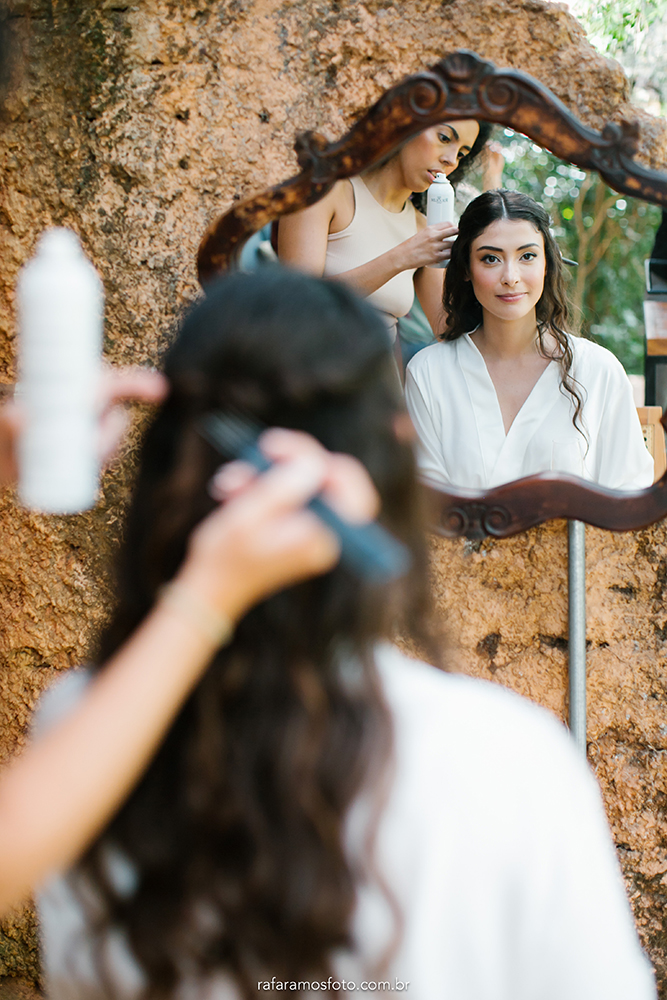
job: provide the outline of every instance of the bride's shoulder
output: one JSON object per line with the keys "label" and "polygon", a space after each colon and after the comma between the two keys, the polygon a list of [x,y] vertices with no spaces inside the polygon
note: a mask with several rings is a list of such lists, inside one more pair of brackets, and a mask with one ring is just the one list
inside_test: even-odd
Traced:
{"label": "bride's shoulder", "polygon": [[552,713],[499,684],[440,669],[406,655],[394,646],[383,645],[377,648],[376,660],[386,697],[394,716],[416,719],[420,728],[443,734],[446,740],[477,741],[489,746],[502,742],[508,749],[516,744],[521,747],[534,742],[549,745],[564,745],[569,754],[571,742],[564,727]]}
{"label": "bride's shoulder", "polygon": [[579,370],[580,376],[585,373],[588,377],[607,378],[611,376],[623,379],[628,379],[624,367],[616,356],[606,348],[587,338],[569,335],[568,339],[572,349],[575,368]]}

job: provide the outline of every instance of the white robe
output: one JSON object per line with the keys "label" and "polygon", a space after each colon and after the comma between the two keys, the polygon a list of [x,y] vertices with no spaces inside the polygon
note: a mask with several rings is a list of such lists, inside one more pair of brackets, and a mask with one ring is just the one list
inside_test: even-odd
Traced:
{"label": "white robe", "polygon": [[[380,981],[391,981],[389,990],[373,989],[378,978],[372,963],[383,954],[394,927],[385,896],[374,881],[360,883],[352,928],[359,953],[335,955],[336,996],[367,1000],[372,995],[404,1000],[657,1000],[651,967],[640,948],[595,779],[564,729],[550,714],[496,685],[448,674],[404,657],[397,649],[381,645],[376,655],[381,685],[393,723],[393,763],[390,788],[380,819],[374,858],[403,917],[404,933]],[[55,877],[39,897],[43,966],[49,1000],[98,1000],[93,947],[83,911],[68,877]],[[138,1000],[142,975],[120,934],[109,940],[109,971],[120,998]],[[87,682],[85,673],[67,675],[42,701],[36,729],[42,732],[76,703]],[[367,844],[368,825],[376,817],[372,802],[364,794],[353,805],[347,823],[348,854],[356,870]],[[238,991],[223,974],[212,981],[180,990],[176,1000],[240,1000]],[[110,874],[128,896],[133,892],[133,869],[115,852]],[[266,979],[260,995],[283,996]],[[322,996],[319,988],[307,998]]]}
{"label": "white robe", "polygon": [[620,362],[607,350],[587,340],[570,337],[574,358],[571,374],[577,381],[584,400],[581,421],[587,439],[572,424],[574,405],[570,394],[561,388],[559,364],[550,361],[506,433],[496,392],[483,358],[468,333],[455,341],[435,343],[416,354],[408,365],[405,388],[407,405],[418,435],[418,465],[423,479],[436,486],[487,489],[539,472],[554,471],[576,475],[606,487],[622,490],[642,489],[653,484],[654,462],[646,447],[632,394],[632,387]]}

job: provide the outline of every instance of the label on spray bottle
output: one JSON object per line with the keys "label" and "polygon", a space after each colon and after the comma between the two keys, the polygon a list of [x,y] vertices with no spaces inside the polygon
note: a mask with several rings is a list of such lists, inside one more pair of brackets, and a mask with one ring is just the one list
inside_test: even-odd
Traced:
{"label": "label on spray bottle", "polygon": [[[433,182],[429,188],[427,198],[427,226],[445,222],[454,223],[454,190],[448,179],[444,173],[437,173]],[[429,266],[437,268],[446,268],[448,261],[443,261]]]}
{"label": "label on spray bottle", "polygon": [[103,291],[100,277],[83,253],[77,236],[69,230],[60,228],[47,231],[40,240],[36,256],[21,270],[17,290],[19,333],[19,394],[25,421],[19,444],[19,494],[22,502],[32,508],[48,513],[74,513],[90,508],[97,498],[99,473],[97,409],[102,347]]}

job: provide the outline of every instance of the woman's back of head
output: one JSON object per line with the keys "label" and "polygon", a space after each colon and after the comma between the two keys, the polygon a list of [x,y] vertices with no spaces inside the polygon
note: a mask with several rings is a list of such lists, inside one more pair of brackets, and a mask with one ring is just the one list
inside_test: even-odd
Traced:
{"label": "woman's back of head", "polygon": [[[412,577],[393,590],[367,584],[342,567],[269,598],[242,619],[229,646],[220,650],[176,721],[145,777],[82,864],[105,904],[105,926],[120,924],[153,989],[169,995],[186,967],[202,976],[226,969],[249,996],[259,969],[297,979],[326,968],[332,949],[347,944],[356,886],[343,844],[345,817],[354,798],[384,769],[391,737],[373,660],[374,643],[389,635],[399,608],[419,626],[426,606],[421,509],[410,448],[395,432],[401,404],[384,324],[370,307],[341,285],[271,268],[257,275],[233,274],[222,280],[190,313],[164,364],[172,390],[145,438],[122,556],[118,607],[102,642],[100,661],[107,659],[136,627],[183,560],[189,533],[214,505],[207,488],[220,459],[199,432],[200,419],[208,412],[230,409],[263,423],[307,430],[331,450],[352,453],[367,466],[381,497],[383,522],[413,549]],[[105,863],[104,843],[118,844],[138,872],[138,888],[129,900],[116,890]],[[197,914],[208,913],[202,930]]]}
{"label": "woman's back of head", "polygon": [[[235,272],[208,288],[207,296],[186,317],[179,337],[166,356],[165,371],[175,387],[202,399],[207,387],[214,401],[231,402],[262,413],[255,414],[270,422],[270,415],[282,406],[305,410],[322,394],[350,395],[368,371],[375,369],[387,355],[387,336],[376,314],[341,285],[306,277],[296,272],[274,267],[250,274]],[[183,376],[199,374],[202,385],[184,385]],[[252,398],[244,399],[244,392],[250,392]]]}

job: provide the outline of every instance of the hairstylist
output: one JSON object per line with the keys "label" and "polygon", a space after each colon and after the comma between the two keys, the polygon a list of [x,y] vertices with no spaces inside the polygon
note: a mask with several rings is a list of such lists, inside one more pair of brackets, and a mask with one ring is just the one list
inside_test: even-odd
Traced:
{"label": "hairstylist", "polygon": [[416,293],[432,328],[437,331],[441,324],[444,269],[429,267],[449,259],[451,238],[457,234],[456,227],[446,223],[430,226],[411,201],[411,195],[428,189],[436,173],[443,172],[455,181],[460,179],[464,169],[482,149],[490,133],[490,125],[472,120],[455,120],[428,128],[402,146],[394,155],[356,177],[339,181],[327,195],[314,205],[279,220],[278,255],[283,263],[318,276],[337,277],[349,283],[383,313],[394,339],[397,319],[409,311]]}

